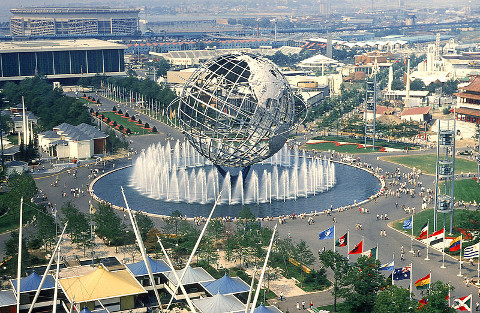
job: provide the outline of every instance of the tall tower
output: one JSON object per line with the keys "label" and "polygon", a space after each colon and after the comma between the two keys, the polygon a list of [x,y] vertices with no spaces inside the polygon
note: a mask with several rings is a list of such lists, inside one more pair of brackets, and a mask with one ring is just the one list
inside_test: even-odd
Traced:
{"label": "tall tower", "polygon": [[[455,175],[454,171],[455,165],[455,136],[456,128],[454,119],[450,120],[438,120],[438,133],[437,156],[436,170],[435,195],[434,220],[434,230],[438,231],[438,214],[443,213],[443,228],[446,228],[446,215],[450,213],[450,234],[452,233],[453,223],[454,197],[454,189]],[[439,183],[443,181],[443,185]]]}
{"label": "tall tower", "polygon": [[330,32],[327,36],[327,40],[326,55],[328,58],[332,58],[333,57],[332,40],[332,39]]}
{"label": "tall tower", "polygon": [[[372,150],[375,150],[376,125],[376,83],[377,85],[376,78],[376,72],[367,80],[366,87],[365,114],[364,116],[365,122],[365,129],[364,140],[365,150],[367,147],[367,139],[371,134],[372,138],[372,143],[373,147]],[[372,119],[368,119],[370,114],[374,115]]]}

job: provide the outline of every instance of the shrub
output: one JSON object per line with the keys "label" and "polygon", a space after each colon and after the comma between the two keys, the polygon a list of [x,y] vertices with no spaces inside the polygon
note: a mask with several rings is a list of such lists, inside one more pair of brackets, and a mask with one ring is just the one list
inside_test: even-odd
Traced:
{"label": "shrub", "polygon": [[115,126],[113,127],[117,126],[117,123],[118,122],[114,121],[112,126]]}
{"label": "shrub", "polygon": [[136,119],[136,118],[133,114],[131,117],[131,120],[135,121]]}
{"label": "shrub", "polygon": [[112,111],[115,112],[117,111],[117,109],[114,105]]}
{"label": "shrub", "polygon": [[124,126],[123,125],[119,125],[119,129],[120,131],[124,129]]}
{"label": "shrub", "polygon": [[146,128],[150,128],[148,123],[145,123],[144,127]]}
{"label": "shrub", "polygon": [[124,115],[125,117],[129,117],[129,113],[127,111]]}
{"label": "shrub", "polygon": [[123,114],[122,110],[120,108],[118,111],[119,114]]}
{"label": "shrub", "polygon": [[140,120],[139,118],[137,122],[140,124],[142,124],[141,118]]}
{"label": "shrub", "polygon": [[155,126],[152,128],[152,132],[156,133],[157,132],[157,128]]}
{"label": "shrub", "polygon": [[108,116],[106,122],[109,123],[110,123],[111,119],[110,121],[110,117],[109,119]]}
{"label": "shrub", "polygon": [[127,134],[131,134],[131,130],[128,128],[127,127],[126,132]]}
{"label": "shrub", "polygon": [[101,104],[100,100],[99,99],[95,102],[98,104]]}
{"label": "shrub", "polygon": [[449,106],[447,107],[445,107],[442,112],[444,115],[447,115],[451,113],[451,111],[450,113],[451,107]]}

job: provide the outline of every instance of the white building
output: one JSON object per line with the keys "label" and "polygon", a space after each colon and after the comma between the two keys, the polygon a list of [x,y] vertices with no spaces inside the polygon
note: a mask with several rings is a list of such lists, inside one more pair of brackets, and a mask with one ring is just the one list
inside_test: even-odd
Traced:
{"label": "white building", "polygon": [[60,158],[83,159],[89,158],[97,154],[105,154],[106,140],[107,136],[105,134],[94,127],[83,123],[77,126],[73,126],[67,123],[63,123],[53,128],[53,131],[48,131],[38,134],[38,143],[44,152],[48,152],[52,156]]}

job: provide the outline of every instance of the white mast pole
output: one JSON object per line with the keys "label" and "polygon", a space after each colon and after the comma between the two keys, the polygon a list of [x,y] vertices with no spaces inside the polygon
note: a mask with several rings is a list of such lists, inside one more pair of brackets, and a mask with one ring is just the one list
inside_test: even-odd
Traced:
{"label": "white mast pole", "polygon": [[37,300],[44,283],[45,280],[49,271],[55,255],[57,252],[59,248],[65,232],[68,222],[66,222],[59,239],[58,240],[49,262],[46,268],[39,286],[35,294],[34,298],[30,307],[28,313],[31,313]]}
{"label": "white mast pole", "polygon": [[134,231],[140,251],[142,255],[143,260],[147,269],[150,281],[152,285],[155,295],[156,298],[161,311],[163,312],[162,304],[158,292],[152,272],[149,260],[148,260],[143,242],[139,233],[136,223],[132,214],[125,195],[124,192],[123,186],[121,186],[121,189],[124,200],[126,205],[127,211],[131,221],[132,227]]}
{"label": "white mast pole", "polygon": [[248,309],[251,298],[251,296],[254,284],[256,272],[256,267],[255,267],[252,274],[252,278],[250,287],[249,292],[245,309],[245,313],[248,313]]}
{"label": "white mast pole", "polygon": [[[180,280],[178,280],[178,284],[175,288],[173,295],[175,295],[177,293],[179,286],[182,282],[188,268],[189,267],[192,260],[197,249],[210,221],[212,216],[219,201],[223,192],[223,189],[221,190],[217,198],[203,228],[191,253],[188,260],[183,272],[180,278]],[[174,296],[172,296],[169,303],[167,307],[167,311],[168,310],[173,300]]]}
{"label": "white mast pole", "polygon": [[18,245],[19,249],[18,252],[17,273],[17,313],[21,312],[20,311],[20,302],[21,284],[20,279],[21,281],[21,273],[22,251],[22,243],[23,215],[23,197],[21,198],[20,207],[19,229],[19,238]]}
{"label": "white mast pole", "polygon": [[[170,258],[167,253],[160,239],[157,234],[157,240],[161,247],[162,251],[165,256],[169,266],[171,268],[177,282],[181,282],[178,276],[178,274],[172,263]],[[183,285],[184,284],[179,284],[181,290],[184,295],[187,302],[191,310],[195,313],[196,311],[190,298]]]}
{"label": "white mast pole", "polygon": [[461,234],[460,245],[460,250],[459,267],[459,274],[456,276],[460,277],[463,276],[462,273],[462,248],[463,234]]}
{"label": "white mast pole", "polygon": [[57,304],[58,288],[58,284],[60,265],[60,249],[61,251],[60,247],[57,254],[57,257],[56,271],[55,282],[54,296],[53,303],[53,308],[52,313],[56,313],[57,311]]}
{"label": "white mast pole", "polygon": [[253,313],[255,309],[255,306],[257,302],[260,291],[262,285],[263,279],[268,261],[269,257],[273,244],[276,231],[278,224],[275,224],[272,235],[271,239],[267,252],[264,263],[261,273],[258,283],[256,292],[252,303],[252,307],[249,313]]}

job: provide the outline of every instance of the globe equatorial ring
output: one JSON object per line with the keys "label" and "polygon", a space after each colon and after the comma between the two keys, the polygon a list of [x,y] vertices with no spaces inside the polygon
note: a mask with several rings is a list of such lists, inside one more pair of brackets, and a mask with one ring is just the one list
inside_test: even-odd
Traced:
{"label": "globe equatorial ring", "polygon": [[207,61],[193,73],[186,83],[180,95],[170,106],[176,113],[175,120],[177,125],[184,133],[187,139],[201,154],[218,166],[245,167],[269,158],[282,148],[288,138],[289,133],[297,127],[305,118],[306,108],[305,104],[296,98],[287,80],[277,67],[269,60],[255,55],[244,53],[235,53],[220,56]]}

